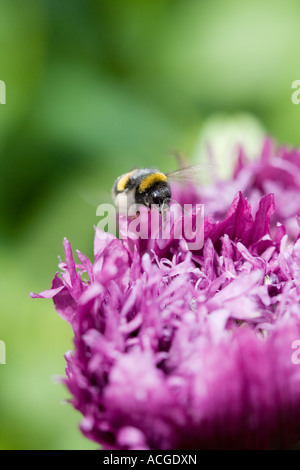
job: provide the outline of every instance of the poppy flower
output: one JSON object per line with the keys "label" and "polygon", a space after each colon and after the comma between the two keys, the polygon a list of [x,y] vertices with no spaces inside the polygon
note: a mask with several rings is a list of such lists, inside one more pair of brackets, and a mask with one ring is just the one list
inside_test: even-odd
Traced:
{"label": "poppy flower", "polygon": [[[191,187],[184,190],[185,198],[179,187],[173,190],[181,205],[192,200],[204,204],[203,238],[201,246],[191,249],[186,238],[176,239],[174,228],[182,215],[175,219],[168,239],[142,240],[129,234],[122,238],[129,219],[121,218],[121,238],[95,228],[93,261],[78,251],[76,263],[69,241],[64,239],[65,262],[61,262],[50,289],[31,296],[53,299],[57,313],[72,326],[74,334],[74,349],[66,353],[66,375],[63,379],[71,395],[71,403],[84,416],[79,426],[86,437],[95,441],[105,449],[139,449],[162,450],[205,449],[286,449],[295,447],[300,438],[300,366],[297,347],[300,337],[300,242],[297,216],[300,211],[300,184],[296,170],[300,165],[300,151],[280,149],[273,154],[267,140],[260,159],[248,163],[242,151],[231,180],[197,191]],[[196,217],[195,210],[189,217]]]}

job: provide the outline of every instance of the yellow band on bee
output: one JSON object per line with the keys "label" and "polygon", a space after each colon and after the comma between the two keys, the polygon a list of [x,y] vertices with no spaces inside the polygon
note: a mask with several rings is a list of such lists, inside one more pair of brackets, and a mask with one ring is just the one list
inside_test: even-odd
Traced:
{"label": "yellow band on bee", "polygon": [[144,192],[155,183],[161,181],[165,181],[168,179],[167,178],[164,174],[160,173],[156,172],[158,173],[153,173],[145,177],[141,182],[139,186],[139,192]]}
{"label": "yellow band on bee", "polygon": [[132,171],[123,175],[119,180],[117,184],[117,191],[121,192],[124,191],[126,184],[127,184],[130,177],[134,172],[135,170]]}

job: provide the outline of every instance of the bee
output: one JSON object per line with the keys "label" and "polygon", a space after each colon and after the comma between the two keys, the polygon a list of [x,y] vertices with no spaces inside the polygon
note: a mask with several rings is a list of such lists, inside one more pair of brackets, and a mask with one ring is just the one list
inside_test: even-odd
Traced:
{"label": "bee", "polygon": [[195,181],[195,175],[199,169],[203,170],[203,165],[195,165],[184,168],[165,174],[157,169],[153,168],[147,168],[135,169],[118,177],[114,183],[112,190],[112,195],[114,202],[120,213],[126,213],[129,206],[135,206],[138,213],[138,208],[141,204],[147,207],[156,206],[160,213],[168,209],[172,197],[170,182],[173,180],[189,182]]}
{"label": "bee", "polygon": [[113,186],[112,193],[114,202],[117,207],[122,214],[127,211],[128,207],[133,206],[138,206],[143,205],[147,207],[154,205],[159,208],[160,211],[163,206],[168,206],[171,196],[171,189],[166,175],[158,170],[150,168],[143,168],[134,170],[118,177]]}

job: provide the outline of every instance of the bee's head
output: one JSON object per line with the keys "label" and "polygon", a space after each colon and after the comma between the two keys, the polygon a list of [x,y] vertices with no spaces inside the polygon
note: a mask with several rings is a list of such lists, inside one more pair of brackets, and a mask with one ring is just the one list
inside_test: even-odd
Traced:
{"label": "bee's head", "polygon": [[149,192],[148,197],[149,205],[155,205],[159,207],[160,210],[163,206],[168,205],[171,197],[171,192],[169,184],[166,182],[161,182],[154,185]]}

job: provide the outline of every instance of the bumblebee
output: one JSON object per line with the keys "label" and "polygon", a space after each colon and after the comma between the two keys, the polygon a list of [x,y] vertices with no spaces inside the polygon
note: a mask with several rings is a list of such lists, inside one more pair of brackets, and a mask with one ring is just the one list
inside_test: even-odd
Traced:
{"label": "bumblebee", "polygon": [[118,208],[119,212],[123,213],[127,213],[128,208],[135,205],[138,212],[138,206],[143,205],[147,207],[156,206],[161,213],[168,208],[171,200],[171,192],[170,181],[185,182],[191,184],[195,184],[196,178],[203,183],[212,172],[211,164],[206,167],[202,164],[190,166],[171,172],[165,174],[157,169],[151,168],[147,168],[135,169],[118,177],[113,185],[112,196],[115,204]]}
{"label": "bumblebee", "polygon": [[163,173],[156,169],[146,168],[133,170],[118,177],[113,186],[112,193],[115,205],[118,207],[120,212],[126,212],[129,207],[134,205],[138,206],[143,205],[147,207],[154,205],[161,211],[163,207],[168,207],[171,197],[171,191],[167,176]]}

